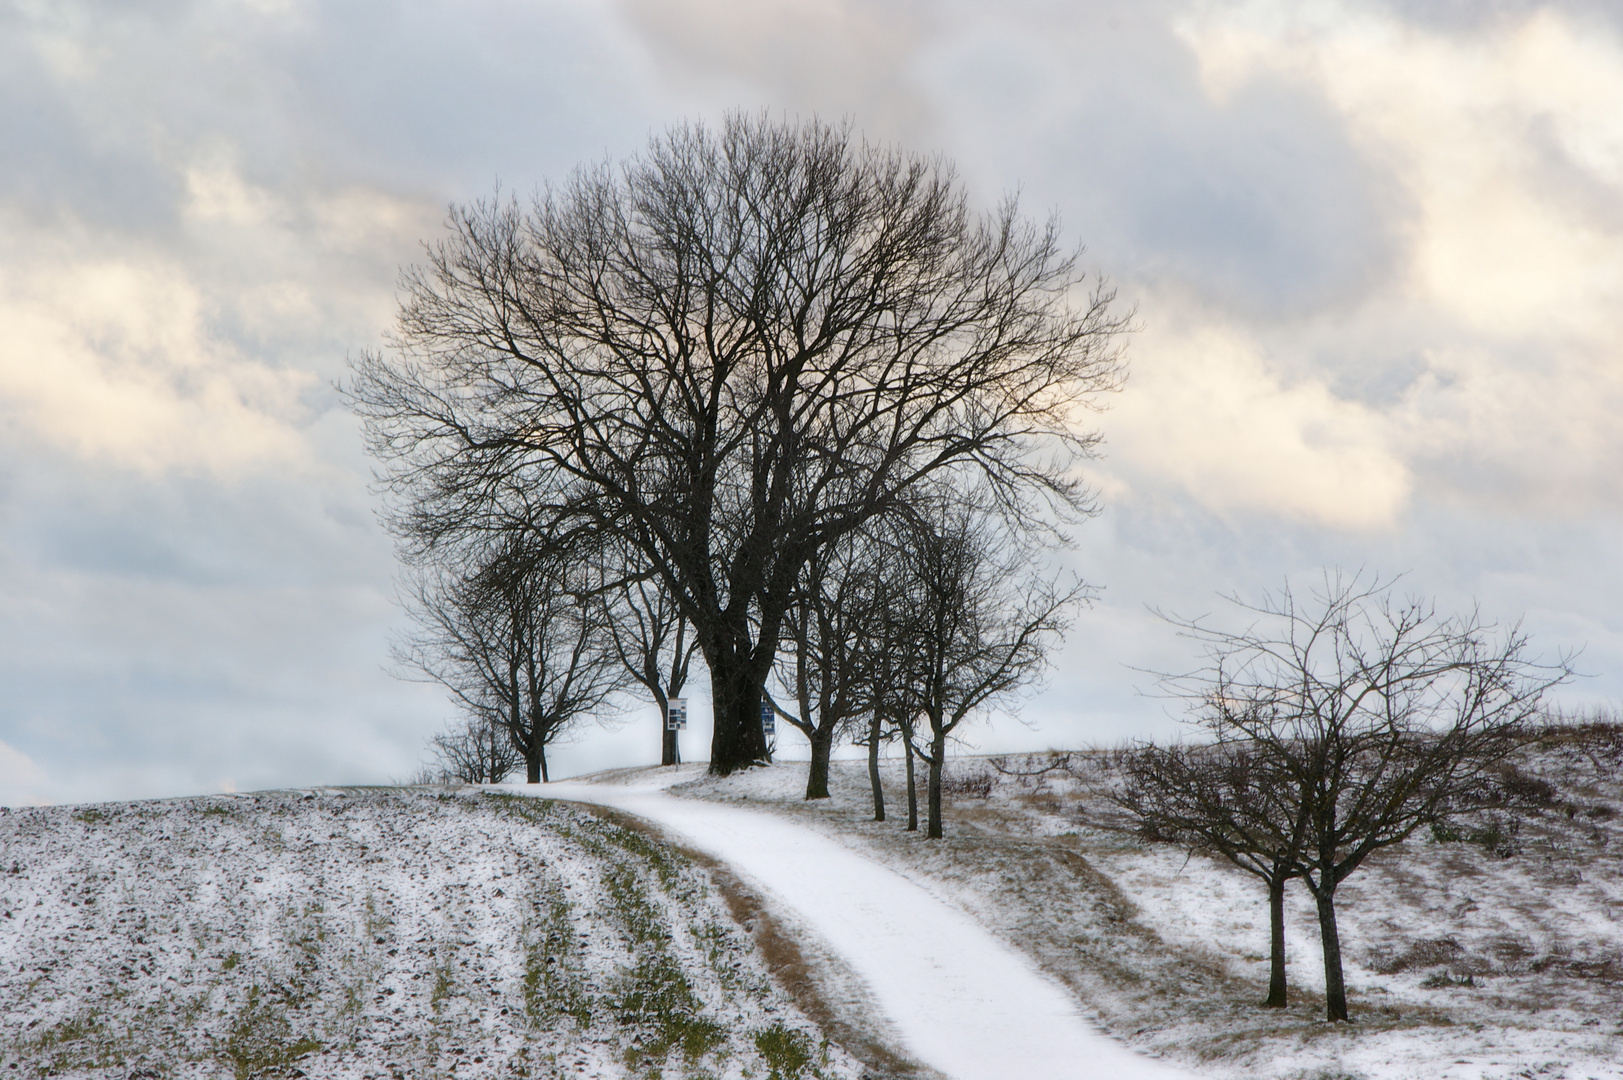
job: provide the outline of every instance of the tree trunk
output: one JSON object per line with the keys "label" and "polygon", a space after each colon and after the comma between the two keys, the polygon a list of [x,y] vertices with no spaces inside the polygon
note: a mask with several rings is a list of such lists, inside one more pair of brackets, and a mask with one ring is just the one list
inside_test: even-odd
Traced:
{"label": "tree trunk", "polygon": [[811,757],[805,798],[809,800],[830,798],[828,787],[829,763],[834,738],[834,731],[832,727],[825,731],[821,728],[814,728],[810,738]]}
{"label": "tree trunk", "polygon": [[549,782],[548,769],[545,752],[544,725],[537,717],[532,723],[531,754],[527,755],[527,764],[530,774],[529,783]]}
{"label": "tree trunk", "polygon": [[874,821],[881,822],[886,821],[884,799],[879,768],[879,752],[881,721],[879,713],[875,712],[870,720],[868,746],[868,766],[874,809]]}
{"label": "tree trunk", "polygon": [[1284,926],[1284,895],[1286,879],[1282,874],[1268,880],[1270,920],[1270,974],[1268,996],[1263,1004],[1265,1008],[1283,1008],[1287,1006],[1287,995]]}
{"label": "tree trunk", "polygon": [[904,742],[906,746],[906,773],[908,814],[907,831],[916,831],[918,827],[918,804],[916,788],[914,752],[910,736],[904,730]]}
{"label": "tree trunk", "polygon": [[532,746],[526,753],[526,782],[530,784],[538,784],[542,782],[542,764],[540,758]]}
{"label": "tree trunk", "polygon": [[723,654],[711,662],[713,710],[713,736],[709,773],[722,776],[770,759],[760,714],[765,672],[757,670],[744,658]]}
{"label": "tree trunk", "polygon": [[1313,890],[1317,904],[1324,961],[1326,989],[1326,1020],[1331,1021],[1349,1021],[1338,931],[1332,892]]}
{"label": "tree trunk", "polygon": [[678,731],[668,728],[668,715],[662,718],[663,735],[661,761],[661,766],[671,766],[680,764],[680,754],[678,740]]}
{"label": "tree trunk", "polygon": [[928,814],[927,821],[927,838],[937,839],[943,837],[941,782],[944,759],[944,736],[938,732],[933,734],[928,762],[927,787]]}

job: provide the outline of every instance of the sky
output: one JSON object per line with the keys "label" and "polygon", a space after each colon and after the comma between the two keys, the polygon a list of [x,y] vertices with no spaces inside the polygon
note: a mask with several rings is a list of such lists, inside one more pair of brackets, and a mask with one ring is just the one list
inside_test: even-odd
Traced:
{"label": "sky", "polygon": [[[1156,611],[1234,621],[1231,604],[1338,567],[1402,579],[1402,589],[1524,629],[1543,655],[1582,650],[1560,705],[1578,710],[1623,700],[1623,151],[1623,10],[1611,3],[1413,2],[670,0],[380,0],[362,5],[293,0],[0,0],[0,804],[142,798],[320,783],[383,783],[410,775],[454,710],[437,689],[391,675],[390,645],[406,628],[358,425],[336,390],[351,357],[382,346],[397,308],[396,279],[442,231],[448,206],[502,189],[526,193],[582,164],[625,157],[680,120],[717,121],[732,109],[848,121],[868,138],[951,159],[978,206],[1016,192],[1030,217],[1053,215],[1136,317],[1126,385],[1092,418],[1105,442],[1086,472],[1103,508],[1060,557],[1100,591],[1075,621],[1045,685],[1018,710],[966,732],[965,750],[995,752],[1178,736],[1183,718],[1147,673],[1187,669],[1198,655]],[[658,761],[652,708],[632,701],[615,721],[556,751],[557,774]],[[709,737],[699,708],[683,752],[703,758]]]}

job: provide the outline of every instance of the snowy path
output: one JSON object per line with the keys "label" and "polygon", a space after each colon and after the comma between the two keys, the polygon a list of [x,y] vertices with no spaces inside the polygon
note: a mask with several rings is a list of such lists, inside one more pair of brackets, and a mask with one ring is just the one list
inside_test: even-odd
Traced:
{"label": "snowy path", "polygon": [[667,774],[642,785],[556,781],[539,789],[509,788],[530,795],[595,803],[638,815],[682,837],[690,846],[718,858],[813,927],[866,983],[875,1001],[895,1025],[909,1054],[956,1080],[1172,1080],[1193,1075],[1136,1053],[1092,1029],[1081,1017],[1066,992],[962,912],[897,873],[809,829],[771,814],[672,796],[661,789],[673,779]]}

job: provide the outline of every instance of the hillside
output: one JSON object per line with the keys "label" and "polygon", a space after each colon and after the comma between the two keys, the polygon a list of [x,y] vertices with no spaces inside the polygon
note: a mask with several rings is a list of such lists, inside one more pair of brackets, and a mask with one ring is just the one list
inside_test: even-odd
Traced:
{"label": "hillside", "polygon": [[1337,893],[1354,1024],[1325,1024],[1316,918],[1305,892],[1293,885],[1287,919],[1292,1005],[1282,1012],[1258,1008],[1266,992],[1267,910],[1262,885],[1219,859],[1143,841],[1105,796],[1119,774],[1119,751],[1072,752],[1063,761],[1043,754],[1000,761],[1004,774],[987,758],[953,762],[944,842],[905,832],[900,763],[886,763],[890,822],[873,823],[864,764],[836,763],[828,803],[803,802],[804,766],[789,764],[673,788],[686,795],[766,807],[829,832],[958,904],[1073,991],[1081,1008],[1106,1030],[1140,1048],[1214,1076],[1300,1078],[1623,1078],[1623,729],[1601,725],[1553,732],[1519,759],[1509,782],[1532,786],[1548,805],[1528,812],[1488,811],[1378,855]]}
{"label": "hillside", "polygon": [[[375,1078],[452,1076],[827,1077],[930,1074],[891,1048],[885,1026],[828,942],[790,940],[796,917],[747,892],[730,872],[657,839],[635,823],[566,803],[486,791],[336,789],[0,813],[0,1075],[97,1077],[304,1076]],[[1219,860],[1142,840],[1108,798],[1122,759],[1111,750],[954,762],[945,841],[905,832],[899,763],[886,764],[891,821],[872,823],[863,767],[837,764],[829,802],[802,801],[803,765],[785,764],[715,780],[690,767],[602,778],[670,784],[678,796],[740,805],[807,825],[913,880],[971,916],[1046,971],[1099,1027],[1138,1049],[1213,1077],[1339,1080],[1623,1078],[1623,730],[1597,726],[1551,731],[1502,777],[1534,810],[1490,809],[1381,854],[1344,885],[1339,898],[1354,1025],[1323,1023],[1315,923],[1299,889],[1287,912],[1293,1001],[1286,1011],[1263,1011],[1267,919],[1260,885]],[[859,1053],[866,1069],[822,1034]]]}
{"label": "hillside", "polygon": [[0,1075],[118,1078],[312,1076],[383,1080],[394,1077],[853,1077],[857,1065],[832,1047],[771,980],[760,952],[728,910],[751,902],[728,882],[646,833],[567,804],[495,794],[345,789],[0,812]]}

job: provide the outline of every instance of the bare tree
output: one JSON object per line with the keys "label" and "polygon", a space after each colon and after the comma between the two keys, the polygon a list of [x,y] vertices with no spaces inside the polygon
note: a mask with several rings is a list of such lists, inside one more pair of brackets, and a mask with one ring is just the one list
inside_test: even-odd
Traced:
{"label": "bare tree", "polygon": [[421,630],[397,650],[399,660],[446,687],[471,715],[488,717],[504,727],[515,749],[524,756],[528,783],[549,779],[546,748],[581,720],[602,711],[627,680],[605,624],[600,582],[577,550],[522,535],[505,537],[493,550],[480,550],[453,567],[435,566],[417,574],[409,610]]}
{"label": "bare tree", "polygon": [[780,656],[778,679],[791,692],[796,709],[778,709],[778,714],[807,737],[810,747],[806,799],[828,798],[829,760],[836,739],[864,713],[872,714],[875,668],[886,645],[882,637],[883,604],[888,598],[882,579],[889,550],[866,529],[851,533],[841,542],[824,548],[807,561],[795,599],[784,619],[787,650]]}
{"label": "bare tree", "polygon": [[[948,739],[968,718],[997,703],[1006,703],[1044,671],[1050,646],[1063,634],[1069,609],[1086,598],[1088,589],[1079,581],[1068,587],[1030,572],[1031,557],[972,496],[961,491],[919,506],[905,537],[907,644],[901,682],[906,685],[909,714],[903,728],[908,748],[927,763],[928,838],[942,837],[941,777]],[[920,716],[929,728],[928,744],[920,747],[911,719]]]}
{"label": "bare tree", "polygon": [[666,722],[671,699],[680,697],[687,683],[698,642],[690,624],[660,578],[652,574],[635,572],[634,554],[622,551],[615,576],[620,579],[602,594],[608,609],[605,622],[614,650],[631,679],[649,692],[659,710],[661,737],[661,766],[680,764],[679,733]]}
{"label": "bare tree", "polygon": [[518,750],[499,714],[491,710],[465,715],[459,726],[431,737],[430,745],[437,763],[431,771],[442,780],[457,780],[468,783],[502,783],[514,771],[524,765],[525,757]]}
{"label": "bare tree", "polygon": [[[902,736],[904,719],[917,715],[912,690],[903,674],[909,669],[913,627],[910,611],[905,606],[908,591],[906,569],[892,531],[885,549],[881,571],[874,580],[872,604],[873,618],[868,629],[870,659],[867,665],[869,714],[866,729],[859,741],[865,746],[875,822],[887,820],[879,765],[881,746]],[[916,829],[916,790],[910,794],[911,829]]]}
{"label": "bare tree", "polygon": [[1301,602],[1289,587],[1253,606],[1235,600],[1253,622],[1241,631],[1216,630],[1200,620],[1172,620],[1207,647],[1209,667],[1168,681],[1200,704],[1200,717],[1221,743],[1241,742],[1274,783],[1293,797],[1305,826],[1298,873],[1316,902],[1325,969],[1327,1019],[1349,1018],[1334,897],[1337,889],[1371,854],[1407,839],[1416,829],[1478,801],[1492,770],[1521,745],[1545,691],[1571,677],[1570,656],[1545,664],[1533,657],[1519,625],[1500,630],[1475,611],[1466,616],[1440,617],[1431,601],[1393,596],[1391,586],[1363,575],[1327,574],[1321,588]]}
{"label": "bare tree", "polygon": [[1125,756],[1125,781],[1113,798],[1136,817],[1147,837],[1217,852],[1242,870],[1261,879],[1267,887],[1270,919],[1270,980],[1264,1007],[1286,1007],[1287,989],[1284,925],[1284,896],[1287,882],[1301,874],[1301,854],[1306,835],[1306,803],[1299,798],[1291,777],[1279,774],[1268,755],[1259,755],[1245,742],[1220,742],[1214,745],[1161,747],[1151,744],[1141,745]]}
{"label": "bare tree", "polygon": [[584,521],[630,545],[691,622],[710,672],[715,715],[710,769],[722,775],[766,756],[758,706],[805,563],[931,479],[984,482],[1012,523],[1075,520],[1093,507],[1072,466],[1093,451],[1098,435],[1077,425],[1092,395],[1119,385],[1118,335],[1128,327],[1102,286],[1085,295],[1075,256],[1060,250],[1056,224],[1029,225],[1012,201],[977,217],[949,165],[861,142],[842,128],[733,114],[718,131],[684,124],[653,140],[644,155],[582,170],[526,207],[496,200],[453,209],[450,236],[431,247],[426,265],[408,273],[393,349],[359,359],[349,392],[395,497],[394,526],[421,547],[503,522],[513,500],[548,522]]}

